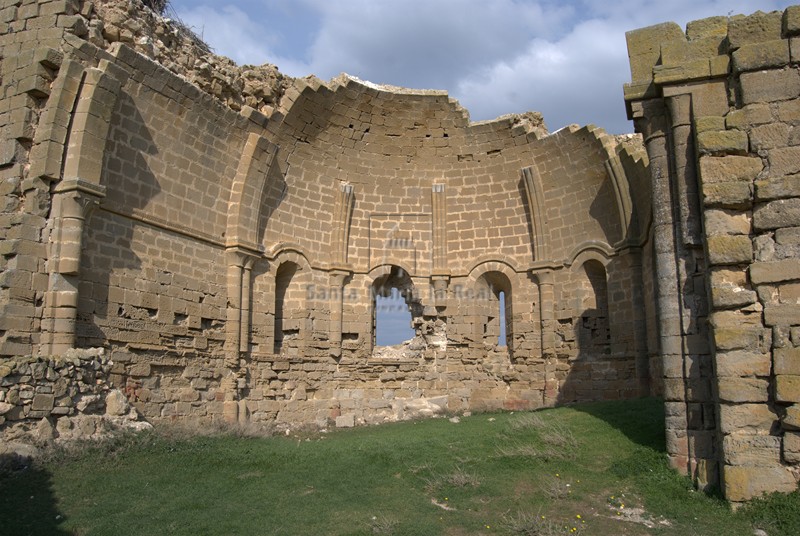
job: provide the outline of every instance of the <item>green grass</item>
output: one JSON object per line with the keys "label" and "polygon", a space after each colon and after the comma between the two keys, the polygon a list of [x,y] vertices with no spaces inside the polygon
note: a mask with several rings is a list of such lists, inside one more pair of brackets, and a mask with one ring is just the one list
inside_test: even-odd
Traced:
{"label": "green grass", "polygon": [[152,432],[83,448],[81,453],[48,457],[27,470],[0,474],[0,534],[158,535],[333,534],[472,535],[508,534],[552,536],[557,534],[614,535],[749,535],[757,525],[772,535],[797,535],[800,503],[797,493],[761,501],[734,514],[723,501],[692,490],[688,481],[668,469],[664,453],[662,404],[655,399],[589,404],[530,413],[482,414],[460,419],[459,423],[438,419],[292,437],[247,438],[230,435],[184,437]]}

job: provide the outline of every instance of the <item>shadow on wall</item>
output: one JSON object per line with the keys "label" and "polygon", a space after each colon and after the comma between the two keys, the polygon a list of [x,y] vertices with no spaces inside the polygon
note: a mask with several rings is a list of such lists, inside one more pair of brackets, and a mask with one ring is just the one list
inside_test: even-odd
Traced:
{"label": "shadow on wall", "polygon": [[529,206],[528,198],[528,194],[526,190],[524,179],[521,178],[517,185],[518,189],[518,193],[521,199],[526,200],[522,203],[525,212],[528,235],[531,241],[531,249],[530,247],[531,260],[535,262],[542,259],[537,258],[537,255],[541,255],[541,252],[537,252],[535,244],[537,243],[537,238],[536,231],[533,224],[532,213],[533,208]]}
{"label": "shadow on wall", "polygon": [[25,535],[62,535],[68,536],[73,533],[59,527],[67,519],[56,507],[57,502],[53,492],[50,473],[36,466],[30,466],[29,461],[14,454],[0,454],[0,518],[2,522],[0,531],[4,534]]}
{"label": "shadow on wall", "polygon": [[600,187],[596,195],[589,208],[589,215],[597,221],[601,228],[607,244],[613,244],[625,238],[625,229],[620,229],[619,211],[615,202],[615,196],[613,187],[610,179],[606,177],[602,182]]}
{"label": "shadow on wall", "polygon": [[[79,305],[77,335],[79,346],[103,346],[106,342],[106,335],[95,322],[95,317],[105,318],[109,316],[132,317],[138,316],[136,311],[108,311],[110,279],[112,274],[127,270],[133,271],[141,268],[141,259],[131,249],[134,231],[138,223],[124,215],[144,208],[161,190],[161,186],[148,164],[145,155],[156,155],[158,151],[147,127],[132,98],[121,91],[111,121],[111,127],[105,149],[104,172],[107,196],[101,203],[101,207],[93,212],[87,222],[81,266],[81,281],[92,289],[91,299],[82,299]],[[146,310],[141,314],[148,315]]]}

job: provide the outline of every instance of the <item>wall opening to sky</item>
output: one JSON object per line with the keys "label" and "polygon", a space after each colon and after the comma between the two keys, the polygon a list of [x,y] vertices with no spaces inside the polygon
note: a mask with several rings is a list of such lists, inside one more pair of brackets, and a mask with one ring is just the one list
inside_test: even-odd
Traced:
{"label": "wall opening to sky", "polygon": [[396,345],[413,338],[415,334],[411,326],[411,314],[407,303],[398,288],[392,286],[390,295],[386,297],[376,295],[375,301],[376,327],[376,346],[389,346]]}

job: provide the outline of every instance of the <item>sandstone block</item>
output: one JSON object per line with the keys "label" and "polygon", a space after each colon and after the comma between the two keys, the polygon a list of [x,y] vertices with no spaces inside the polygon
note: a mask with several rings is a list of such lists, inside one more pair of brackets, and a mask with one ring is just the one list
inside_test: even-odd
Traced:
{"label": "sandstone block", "polygon": [[773,123],[755,127],[750,132],[750,143],[751,151],[755,152],[789,146],[789,139],[790,129],[788,125],[784,123]]}
{"label": "sandstone block", "polygon": [[766,262],[757,262],[752,264],[749,269],[751,281],[755,284],[774,283],[800,279],[800,259],[793,258],[778,261]]}
{"label": "sandstone block", "polygon": [[766,435],[731,434],[723,437],[723,459],[725,464],[732,465],[768,466],[780,463],[781,438],[777,436]]}
{"label": "sandstone block", "polygon": [[713,330],[715,346],[719,350],[733,350],[753,348],[758,348],[761,343],[763,328],[756,326],[739,326],[728,328],[716,328]]}
{"label": "sandstone block", "polygon": [[338,416],[335,420],[337,428],[351,428],[355,426],[355,419],[354,414],[350,413],[345,415]]}
{"label": "sandstone block", "polygon": [[700,159],[700,173],[703,184],[709,183],[732,182],[740,181],[745,182],[752,182],[764,168],[761,159],[757,157],[741,156],[732,155],[723,157],[715,156],[702,156]]}
{"label": "sandstone block", "polygon": [[784,33],[791,36],[800,34],[800,6],[790,6],[785,9],[783,15],[782,24]]}
{"label": "sandstone block", "polygon": [[764,321],[766,326],[781,326],[800,325],[800,305],[796,305],[782,304],[778,305],[774,304],[767,304],[764,309]]}
{"label": "sandstone block", "polygon": [[728,21],[727,17],[721,16],[715,16],[689,22],[686,27],[686,35],[689,40],[693,40],[708,37],[726,38],[728,30]]}
{"label": "sandstone block", "polygon": [[707,243],[709,258],[709,262],[713,265],[726,265],[752,262],[753,256],[753,248],[751,240],[748,236],[733,235],[725,236],[709,236]]}
{"label": "sandstone block", "polygon": [[637,83],[648,82],[652,80],[652,69],[660,59],[662,43],[674,40],[686,40],[685,34],[679,25],[669,22],[627,32],[626,37],[630,59],[632,82]]}
{"label": "sandstone block", "polygon": [[792,375],[783,374],[775,376],[775,386],[776,400],[780,402],[799,403],[800,401],[800,375]]}
{"label": "sandstone block", "polygon": [[748,137],[746,132],[739,130],[722,130],[712,131],[708,131],[700,132],[697,136],[697,143],[698,151],[702,154],[736,153],[741,154],[746,153],[748,149]]}
{"label": "sandstone block", "polygon": [[683,64],[679,64],[656,66],[653,69],[653,78],[656,84],[664,84],[688,81],[698,79],[705,79],[710,77],[710,65],[708,59],[704,59],[689,61]]}
{"label": "sandstone block", "polygon": [[740,78],[742,91],[742,101],[744,105],[761,102],[772,102],[797,98],[800,93],[800,74],[794,69],[787,70],[773,70],[743,73]]}
{"label": "sandstone block", "polygon": [[757,12],[748,16],[731,18],[728,25],[728,38],[731,48],[735,50],[748,44],[780,39],[781,35],[783,14],[780,12],[771,12],[767,13]]}
{"label": "sandstone block", "polygon": [[800,99],[795,98],[791,100],[778,103],[776,107],[776,114],[778,120],[786,123],[795,124],[800,121]]}
{"label": "sandstone block", "polygon": [[783,66],[789,63],[790,59],[789,48],[789,41],[781,39],[777,39],[769,41],[754,43],[744,44],[732,54],[734,71],[740,72],[779,67]]}
{"label": "sandstone block", "polygon": [[716,358],[717,374],[719,378],[730,377],[738,377],[755,376],[768,377],[771,369],[771,362],[770,355],[751,350],[736,350],[732,351],[723,351],[717,352]]}
{"label": "sandstone block", "polygon": [[699,133],[709,131],[724,131],[726,127],[725,124],[725,118],[717,116],[706,116],[702,117],[695,118],[694,128],[696,133]]}
{"label": "sandstone block", "polygon": [[757,125],[766,124],[772,122],[772,113],[768,104],[752,104],[735,110],[730,111],[725,118],[725,126],[729,129],[745,129]]}
{"label": "sandstone block", "polygon": [[791,472],[786,468],[779,465],[771,466],[740,466],[726,465],[723,469],[723,478],[726,498],[730,501],[737,502],[747,501],[763,494],[778,491],[787,493],[796,489],[797,484]]}
{"label": "sandstone block", "polygon": [[709,58],[719,55],[720,51],[720,47],[724,38],[718,35],[712,35],[692,40],[674,40],[661,44],[661,55],[662,65],[669,66],[682,66],[691,62],[708,61]]}
{"label": "sandstone block", "polygon": [[755,196],[756,200],[763,201],[795,197],[800,197],[800,174],[796,174],[780,177],[772,177],[762,180],[755,180]]}
{"label": "sandstone block", "polygon": [[778,348],[774,349],[774,354],[773,358],[774,362],[774,374],[779,375],[800,375],[800,347],[788,347]]}
{"label": "sandstone block", "polygon": [[781,419],[783,428],[790,430],[800,430],[800,404],[795,404],[785,409],[785,413]]}
{"label": "sandstone block", "polygon": [[125,396],[120,390],[114,389],[107,395],[105,400],[106,408],[105,414],[113,416],[121,416],[127,414],[130,409],[127,398]]}
{"label": "sandstone block", "polygon": [[712,286],[711,291],[711,297],[713,306],[717,309],[726,309],[745,306],[755,303],[757,296],[756,292],[736,285],[728,284],[722,284],[717,286]]}
{"label": "sandstone block", "polygon": [[55,398],[53,394],[45,394],[39,393],[34,396],[32,402],[31,409],[35,411],[44,411],[48,412],[52,410],[55,402]]}
{"label": "sandstone block", "polygon": [[149,363],[138,363],[131,366],[129,372],[130,375],[136,377],[143,377],[150,376],[151,372],[151,367]]}
{"label": "sandstone block", "polygon": [[752,378],[718,378],[718,391],[720,400],[726,402],[738,403],[751,402],[753,403],[758,402],[766,403],[769,398],[769,383],[766,379]]}
{"label": "sandstone block", "polygon": [[770,172],[772,176],[788,175],[800,172],[800,147],[787,147],[783,148],[775,149],[769,152],[768,160],[770,165]]}
{"label": "sandstone block", "polygon": [[783,458],[785,462],[795,464],[800,463],[800,433],[790,431],[786,431],[783,438]]}
{"label": "sandstone block", "polygon": [[722,182],[718,183],[704,184],[702,189],[703,193],[703,202],[706,207],[714,207],[738,209],[744,209],[748,208],[752,205],[753,197],[753,187],[750,183],[738,182]]}
{"label": "sandstone block", "polygon": [[771,230],[786,227],[795,227],[800,226],[800,198],[795,198],[791,199],[781,199],[757,205],[754,210],[753,215],[753,226],[756,231]]}
{"label": "sandstone block", "polygon": [[747,433],[754,434],[764,434],[768,433],[774,423],[778,418],[769,408],[766,404],[749,404],[724,404],[720,406],[720,429],[723,434]]}
{"label": "sandstone block", "polygon": [[707,235],[746,235],[750,233],[751,227],[751,218],[749,214],[742,211],[711,208],[704,211],[704,227]]}
{"label": "sandstone block", "polygon": [[777,244],[788,247],[800,245],[800,228],[796,227],[777,229],[775,232],[775,240]]}

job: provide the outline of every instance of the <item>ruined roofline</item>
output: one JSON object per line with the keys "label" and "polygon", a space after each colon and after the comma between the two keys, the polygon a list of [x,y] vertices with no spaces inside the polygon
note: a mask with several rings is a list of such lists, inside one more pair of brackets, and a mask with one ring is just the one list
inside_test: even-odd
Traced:
{"label": "ruined roofline", "polygon": [[139,0],[103,0],[94,4],[94,8],[75,15],[84,18],[89,33],[80,37],[107,51],[113,44],[121,42],[207,93],[226,106],[236,111],[251,108],[271,119],[277,108],[285,114],[288,107],[280,105],[286,93],[296,86],[320,84],[335,92],[336,87],[357,85],[386,94],[415,98],[420,97],[447,98],[456,112],[464,117],[467,127],[505,128],[508,123],[513,127],[520,125],[528,132],[534,132],[537,139],[550,135],[540,113],[533,111],[505,114],[498,117],[474,122],[469,119],[469,111],[444,90],[411,88],[372,82],[344,72],[325,83],[312,74],[302,78],[294,78],[283,73],[274,65],[267,63],[258,66],[246,64],[240,65],[224,55],[217,54],[181,21],[158,13]]}
{"label": "ruined roofline", "polygon": [[[402,99],[406,98],[421,101],[428,99],[441,101],[446,99],[447,105],[453,113],[464,125],[460,128],[471,129],[476,128],[492,130],[523,129],[524,133],[532,135],[536,139],[542,139],[554,134],[548,131],[541,112],[532,111],[505,114],[492,119],[471,122],[469,110],[461,105],[458,100],[450,96],[447,90],[429,89],[418,89],[371,82],[347,73],[342,73],[326,82],[313,75],[295,79],[283,95],[277,110],[282,118],[289,115],[297,99],[302,95],[324,94],[328,92],[336,94],[350,90],[382,97],[388,100]],[[571,133],[581,129],[597,130],[594,125],[579,126],[575,124],[564,127]]]}

